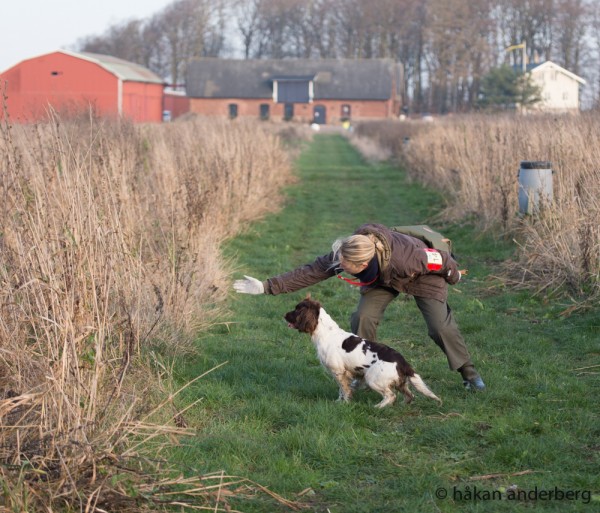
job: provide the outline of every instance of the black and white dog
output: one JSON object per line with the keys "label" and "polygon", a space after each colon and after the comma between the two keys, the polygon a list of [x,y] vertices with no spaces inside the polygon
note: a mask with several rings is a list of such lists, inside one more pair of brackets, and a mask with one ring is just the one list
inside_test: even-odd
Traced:
{"label": "black and white dog", "polygon": [[312,300],[309,296],[298,304],[294,310],[286,313],[284,317],[290,327],[309,334],[316,347],[319,359],[323,366],[327,368],[339,385],[339,399],[347,402],[351,400],[353,391],[363,383],[382,395],[383,400],[375,406],[380,409],[393,403],[396,398],[396,390],[400,390],[404,394],[406,403],[411,402],[414,397],[407,384],[412,384],[417,391],[441,404],[441,400],[432,392],[399,352],[383,344],[368,341],[341,329],[322,307],[319,302]]}

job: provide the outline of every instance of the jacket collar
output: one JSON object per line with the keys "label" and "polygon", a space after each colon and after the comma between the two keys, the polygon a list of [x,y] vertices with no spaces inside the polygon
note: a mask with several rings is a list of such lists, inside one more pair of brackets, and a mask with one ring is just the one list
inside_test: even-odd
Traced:
{"label": "jacket collar", "polygon": [[[387,273],[392,255],[391,244],[391,233],[388,228],[383,225],[377,224],[366,224],[357,229],[356,233],[365,235],[369,234],[373,234],[384,248],[380,251],[377,251],[377,255],[379,267],[382,276],[387,276]],[[388,232],[390,235],[388,238]]]}

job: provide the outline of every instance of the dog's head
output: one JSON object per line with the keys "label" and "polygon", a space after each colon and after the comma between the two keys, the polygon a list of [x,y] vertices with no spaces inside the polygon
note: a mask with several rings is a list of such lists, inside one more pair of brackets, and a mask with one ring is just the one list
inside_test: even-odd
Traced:
{"label": "dog's head", "polygon": [[294,310],[286,313],[284,317],[287,322],[289,327],[296,329],[301,332],[311,334],[316,330],[318,323],[319,313],[321,306],[319,302],[311,299],[309,295],[304,300],[297,304]]}

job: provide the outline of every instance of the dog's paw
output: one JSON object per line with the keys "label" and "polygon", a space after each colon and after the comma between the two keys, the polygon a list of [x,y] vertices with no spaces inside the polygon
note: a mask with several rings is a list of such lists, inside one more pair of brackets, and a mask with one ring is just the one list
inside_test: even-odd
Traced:
{"label": "dog's paw", "polygon": [[375,407],[381,409],[393,404],[396,398],[394,394],[390,396],[385,396],[383,400],[379,403],[375,405]]}

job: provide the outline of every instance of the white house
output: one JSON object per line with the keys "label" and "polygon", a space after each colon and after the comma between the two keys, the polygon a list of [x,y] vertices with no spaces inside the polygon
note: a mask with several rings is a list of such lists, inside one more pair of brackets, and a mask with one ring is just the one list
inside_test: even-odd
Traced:
{"label": "white house", "polygon": [[527,70],[530,74],[533,83],[540,87],[542,101],[534,106],[534,110],[549,112],[574,112],[579,111],[580,107],[579,96],[579,88],[586,83],[584,79],[550,61],[546,61],[542,63],[528,65]]}

